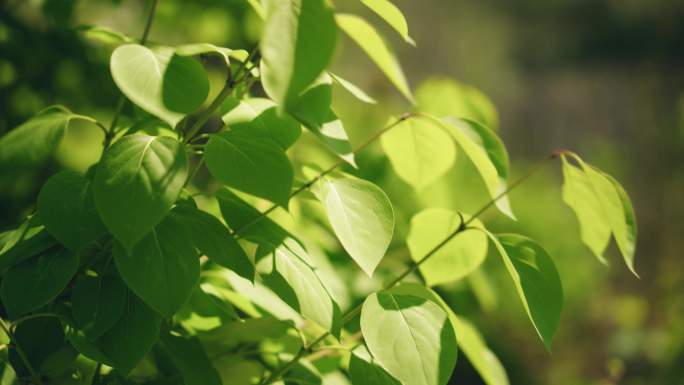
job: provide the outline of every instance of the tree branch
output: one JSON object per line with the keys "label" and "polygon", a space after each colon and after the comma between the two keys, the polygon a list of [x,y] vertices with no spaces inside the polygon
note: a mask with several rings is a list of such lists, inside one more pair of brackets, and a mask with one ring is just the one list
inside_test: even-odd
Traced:
{"label": "tree branch", "polygon": [[[460,213],[461,219],[461,225],[451,233],[416,262],[411,264],[405,271],[384,286],[383,290],[389,290],[398,284],[409,275],[417,270],[419,266],[425,262],[444,246],[458,235],[472,228],[467,226],[471,223],[500,199],[508,194],[519,185],[537,172],[545,165],[547,161],[555,159],[559,156],[558,151],[554,152],[537,163],[530,171],[514,181],[502,192],[474,213],[469,220],[465,221]],[[269,385],[275,382],[305,356],[307,352],[330,335],[329,331],[320,336],[310,344],[307,349],[301,349],[290,361],[273,372],[258,385]],[[361,303],[344,314],[341,322],[343,326],[349,322],[361,312],[362,308]]]}

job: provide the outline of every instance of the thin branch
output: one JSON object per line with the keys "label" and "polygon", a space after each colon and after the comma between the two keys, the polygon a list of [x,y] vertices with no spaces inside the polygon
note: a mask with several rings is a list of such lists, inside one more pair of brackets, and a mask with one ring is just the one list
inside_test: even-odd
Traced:
{"label": "thin branch", "polygon": [[[461,225],[451,233],[416,262],[411,264],[405,271],[385,285],[383,290],[389,290],[398,284],[405,278],[417,270],[420,265],[424,263],[449,242],[459,234],[474,228],[467,226],[477,218],[500,199],[508,194],[523,182],[540,170],[543,165],[549,160],[556,159],[559,155],[558,151],[554,151],[551,155],[546,157],[537,163],[530,171],[513,182],[502,192],[491,200],[472,215],[470,219],[464,221],[462,216],[459,212],[461,219]],[[263,385],[269,385],[275,382],[309,352],[316,345],[332,334],[328,331],[323,334],[310,344],[308,349],[302,349],[287,363],[274,371],[265,379],[258,384]],[[361,312],[363,304],[359,304],[344,315],[341,323],[343,327]]]}
{"label": "thin branch", "polygon": [[[126,97],[122,94],[121,94],[117,103],[117,106],[112,117],[109,128],[105,133],[105,138],[103,144],[103,153],[110,146],[115,134],[116,125],[120,116],[124,109],[127,101]],[[144,46],[147,41],[158,5],[158,0],[152,0],[152,2],[143,33],[140,40],[140,44]]]}
{"label": "thin branch", "polygon": [[140,44],[143,45],[146,43],[149,35],[156,11],[157,6],[158,4],[158,0],[152,0],[152,3],[144,30],[144,31],[140,40]]}

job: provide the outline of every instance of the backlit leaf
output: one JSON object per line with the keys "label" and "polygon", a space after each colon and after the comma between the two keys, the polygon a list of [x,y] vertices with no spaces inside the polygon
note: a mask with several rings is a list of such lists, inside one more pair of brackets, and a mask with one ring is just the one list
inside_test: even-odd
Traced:
{"label": "backlit leaf", "polygon": [[405,18],[401,11],[398,7],[388,0],[361,0],[364,4],[387,22],[392,28],[396,30],[407,43],[415,46],[414,40],[409,36],[407,23]]}
{"label": "backlit leaf", "polygon": [[496,108],[490,99],[478,89],[449,78],[437,77],[431,77],[424,81],[416,90],[416,98],[420,111],[440,117],[450,116],[468,119],[479,123],[496,131],[499,126],[499,118]]}
{"label": "backlit leaf", "polygon": [[353,385],[399,385],[402,384],[383,369],[370,354],[364,345],[355,348],[350,357],[349,374]]}
{"label": "backlit leaf", "polygon": [[264,4],[266,17],[263,35],[260,45],[262,57],[262,68],[267,67],[268,71],[262,71],[262,81],[269,96],[282,107],[286,107],[320,75],[330,62],[336,40],[336,28],[332,9],[326,0],[267,0]]}
{"label": "backlit leaf", "polygon": [[341,86],[351,94],[359,100],[369,104],[377,104],[377,101],[370,96],[364,91],[360,88],[354,84],[338,75],[329,72],[329,74],[334,81]]}
{"label": "backlit leaf", "polygon": [[504,165],[501,153],[497,148],[490,136],[491,130],[484,140],[481,132],[487,132],[481,127],[477,127],[478,123],[465,119],[447,118],[440,120],[430,117],[426,118],[443,125],[473,164],[482,178],[491,198],[496,200],[496,207],[504,214],[512,219],[516,219],[511,210],[508,195],[498,196],[506,190],[505,174],[499,174],[507,170],[507,160]]}
{"label": "backlit leaf", "polygon": [[338,26],[354,41],[358,44],[361,48],[381,70],[405,97],[413,102],[413,97],[410,88],[403,72],[395,56],[390,50],[375,28],[362,18],[351,14],[342,14],[338,13],[335,17]]}
{"label": "backlit leaf", "polygon": [[447,383],[455,366],[457,354],[456,337],[446,312],[434,302],[412,295],[398,294],[388,291],[382,291],[369,296],[364,303],[361,315],[361,330],[369,350],[377,362],[391,375],[404,384],[427,385],[443,385]]}
{"label": "backlit leaf", "polygon": [[456,149],[452,139],[442,128],[425,119],[408,118],[399,123],[381,136],[380,140],[383,148],[395,171],[400,178],[417,190],[421,190],[434,182],[444,175],[453,165],[456,154]]}
{"label": "backlit leaf", "polygon": [[441,306],[447,313],[457,336],[458,347],[464,352],[470,362],[478,372],[487,385],[508,385],[509,383],[507,375],[503,366],[499,360],[495,355],[486,345],[484,340],[475,327],[464,318],[455,314],[438,294],[431,289],[416,283],[401,283],[390,291],[400,294],[414,295],[434,302]]}
{"label": "backlit leaf", "polygon": [[[427,285],[432,286],[458,280],[468,275],[477,269],[483,262],[487,254],[487,236],[480,231],[467,230],[458,234],[420,265],[419,269],[425,280]],[[410,230],[406,241],[412,258],[416,263],[441,242],[461,226],[461,219],[456,213],[445,209],[432,208],[421,211],[412,218]],[[482,227],[481,221],[475,219],[469,226]],[[470,217],[464,214],[463,219],[467,221]]]}
{"label": "backlit leaf", "polygon": [[592,184],[591,179],[579,168],[570,164],[565,156],[561,156],[564,181],[562,188],[562,196],[563,200],[575,213],[580,225],[580,235],[583,242],[602,263],[608,263],[602,254],[610,242],[611,228],[607,217],[604,213],[600,202],[596,196]]}
{"label": "backlit leaf", "polygon": [[394,228],[394,214],[391,203],[386,195],[379,187],[365,180],[350,178],[324,177],[316,183],[314,192],[325,208],[332,228],[345,249],[367,275],[372,276],[373,272],[383,257],[392,239]]}
{"label": "backlit leaf", "polygon": [[[324,328],[331,331],[333,335],[339,336],[340,320],[340,310],[315,270],[304,249],[295,240],[289,240],[272,251],[267,259],[262,259],[261,263],[267,270],[263,274],[265,284],[270,287],[287,303],[306,318],[315,322]],[[290,294],[285,288],[291,289]]]}
{"label": "backlit leaf", "polygon": [[629,198],[624,190],[616,180],[592,166],[585,163],[576,154],[568,154],[579,164],[579,168],[569,164],[565,155],[561,156],[563,162],[564,178],[563,200],[577,213],[580,224],[582,239],[592,250],[599,259],[605,262],[602,255],[608,243],[612,233],[626,264],[632,273],[638,276],[634,268],[634,257],[637,232],[635,215]]}
{"label": "backlit leaf", "polygon": [[138,106],[168,123],[173,127],[182,119],[183,115],[194,111],[204,102],[209,92],[209,83],[206,73],[200,63],[191,58],[178,55],[174,55],[174,49],[167,47],[160,47],[153,50],[138,44],[126,44],[118,47],[112,54],[110,62],[110,68],[114,81],[123,94]]}

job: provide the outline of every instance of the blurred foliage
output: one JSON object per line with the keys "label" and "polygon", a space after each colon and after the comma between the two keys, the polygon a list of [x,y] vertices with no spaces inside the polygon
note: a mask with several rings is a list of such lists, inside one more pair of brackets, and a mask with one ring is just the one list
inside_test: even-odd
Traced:
{"label": "blurred foliage", "polygon": [[[418,51],[389,33],[420,104],[438,113],[471,114],[498,128],[510,151],[514,178],[558,146],[570,147],[619,178],[633,198],[641,229],[636,262],[642,280],[636,280],[620,268],[605,268],[581,245],[575,216],[561,204],[559,167],[547,168],[512,194],[511,201],[520,221],[515,223],[491,212],[483,218],[491,229],[527,233],[544,245],[557,263],[565,287],[566,304],[553,355],[547,354],[537,340],[492,249],[482,269],[489,274],[476,274],[465,281],[438,288],[454,308],[474,321],[504,364],[513,384],[684,385],[684,272],[681,261],[684,224],[684,2],[675,0],[570,0],[554,1],[441,0],[432,2],[396,0],[407,16]],[[65,104],[76,112],[104,118],[111,116],[118,96],[108,68],[110,46],[86,38],[73,26],[93,24],[136,36],[141,34],[146,2],[136,0],[4,0],[0,20],[0,135],[49,104]],[[233,48],[251,49],[259,35],[261,20],[244,0],[161,0],[150,40],[170,44],[203,41]],[[358,156],[359,171],[347,170],[375,180],[388,194],[397,211],[397,240],[406,237],[409,219],[422,207],[445,207],[471,212],[489,199],[469,160],[458,154],[456,169],[417,196],[395,175],[377,145]],[[345,123],[354,144],[376,133],[390,115],[412,109],[350,40],[341,37],[336,60],[340,75],[353,81],[380,102],[379,107],[361,105],[338,87],[335,91],[335,110]],[[46,178],[62,167],[84,171],[99,158],[101,133],[74,125],[53,162],[43,168],[0,175],[0,229],[9,228],[28,212]],[[350,268],[333,238],[322,252],[331,256],[330,276],[354,284],[351,294],[339,283],[335,297],[346,307],[379,285]],[[471,85],[487,93],[499,110],[498,114],[486,100],[478,107],[448,104],[462,92],[477,92]],[[331,155],[306,145],[307,137],[290,152],[297,160],[332,160]],[[460,383],[475,384],[481,381],[466,359],[460,359],[456,371]],[[409,259],[405,245],[392,245],[386,264]],[[322,215],[305,202],[293,206],[294,215]],[[337,0],[337,7],[362,13],[360,4]],[[320,234],[323,244],[330,235],[314,227],[305,231]],[[199,174],[199,183],[211,183],[207,175]],[[613,249],[611,262],[618,266],[617,253]],[[281,213],[283,222],[294,222]],[[217,71],[214,82],[221,81]]]}

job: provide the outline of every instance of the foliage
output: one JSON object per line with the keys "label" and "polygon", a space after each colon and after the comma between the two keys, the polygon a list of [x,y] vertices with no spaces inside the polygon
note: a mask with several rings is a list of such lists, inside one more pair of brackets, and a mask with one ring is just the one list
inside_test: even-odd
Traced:
{"label": "foliage", "polygon": [[[549,162],[560,158],[565,179],[561,196],[578,217],[582,239],[601,261],[611,234],[632,273],[637,229],[634,212],[628,196],[617,181],[568,150],[554,151],[526,175],[508,183],[510,158],[496,132],[499,116],[483,93],[452,81],[434,89],[463,102],[463,108],[424,105],[424,90],[417,94],[418,107],[395,118],[354,151],[342,123],[332,109],[332,83],[339,84],[364,103],[376,102],[352,82],[328,72],[340,29],[358,44],[407,100],[415,99],[395,56],[376,28],[360,16],[337,12],[327,0],[269,0],[249,2],[264,20],[262,39],[250,52],[202,43],[170,47],[146,42],[157,4],[153,1],[145,32],[139,42],[118,32],[92,26],[83,31],[111,43],[110,73],[122,96],[109,125],[59,106],[50,106],[0,139],[0,170],[20,169],[47,162],[73,120],[81,120],[104,133],[102,156],[85,175],[67,170],[55,174],[44,184],[32,213],[14,229],[0,235],[2,327],[9,346],[2,383],[61,384],[225,384],[322,383],[333,373],[348,372],[351,384],[445,385],[453,375],[459,348],[488,384],[508,384],[506,373],[473,324],[454,312],[432,287],[462,280],[474,274],[486,258],[489,240],[498,252],[535,330],[548,350],[559,325],[563,300],[562,282],[551,257],[539,243],[519,234],[491,234],[479,217],[492,206],[513,220],[508,193]],[[418,193],[446,176],[460,153],[472,163],[485,188],[489,203],[469,214],[428,206],[413,216],[405,242],[411,255],[405,266],[392,268],[393,276],[354,307],[339,294],[350,286],[336,274],[316,238],[334,235],[360,270],[373,279],[387,255],[395,234],[395,214],[389,197],[371,181],[354,176],[355,155],[378,139],[398,177]],[[331,166],[293,160],[287,152],[300,141],[302,127],[338,158]],[[401,11],[387,0],[361,1],[410,44],[414,44]],[[225,79],[220,90],[212,90],[205,61],[209,55],[219,58]],[[268,216],[301,209],[297,227]],[[195,175],[206,168],[213,184],[196,183]]]}

